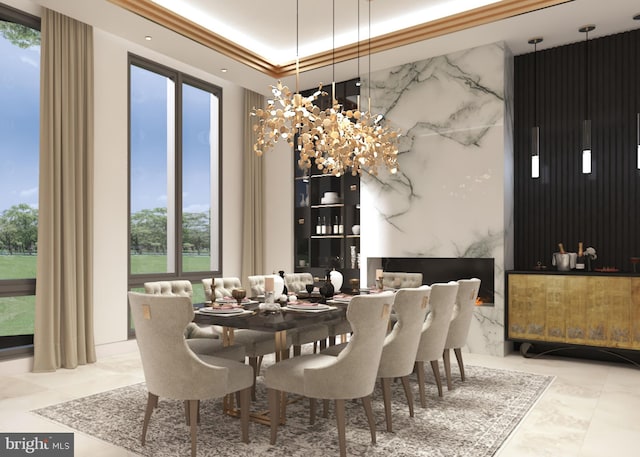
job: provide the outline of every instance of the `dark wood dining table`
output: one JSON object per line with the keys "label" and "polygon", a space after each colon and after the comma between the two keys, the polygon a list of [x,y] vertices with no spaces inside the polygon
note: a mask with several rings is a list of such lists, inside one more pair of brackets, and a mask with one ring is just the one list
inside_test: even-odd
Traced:
{"label": "dark wood dining table", "polygon": [[327,321],[346,317],[346,304],[342,305],[338,304],[331,306],[327,310],[311,312],[312,306],[309,311],[281,309],[280,311],[268,311],[260,310],[258,304],[250,304],[244,307],[247,313],[236,315],[222,315],[212,314],[196,311],[194,322],[204,324],[220,326],[223,330],[223,341],[224,345],[233,344],[233,334],[235,329],[248,329],[273,333],[275,339],[276,361],[288,357],[288,349],[286,345],[288,331],[302,328]]}

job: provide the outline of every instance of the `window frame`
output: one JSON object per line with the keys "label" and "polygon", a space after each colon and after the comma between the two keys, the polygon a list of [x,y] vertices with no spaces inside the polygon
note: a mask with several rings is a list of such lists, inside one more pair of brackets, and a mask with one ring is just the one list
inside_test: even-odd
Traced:
{"label": "window frame", "polygon": [[[214,84],[189,75],[130,52],[127,63],[128,85],[127,103],[128,157],[127,169],[128,177],[128,194],[127,209],[128,213],[127,238],[127,259],[128,289],[143,287],[145,282],[163,280],[186,279],[192,281],[199,281],[204,277],[209,277],[222,274],[222,196],[223,120],[223,92],[222,88]],[[153,273],[131,274],[131,69],[132,65],[165,76],[173,81],[175,86],[175,131],[174,140],[175,162],[174,189],[175,207],[177,216],[174,222],[175,238],[175,272],[167,273]],[[183,236],[182,223],[183,208],[182,199],[183,180],[182,153],[182,87],[184,83],[215,95],[219,101],[218,107],[217,158],[217,176],[211,175],[212,186],[217,186],[217,202],[211,201],[211,209],[217,206],[217,244],[218,248],[216,253],[218,266],[217,270],[193,271],[186,272],[183,270],[182,243]],[[211,217],[211,225],[215,217]],[[210,248],[210,256],[214,255]]]}
{"label": "window frame", "polygon": [[[33,348],[34,334],[20,335],[0,336],[0,358],[9,357],[22,354],[33,354]],[[22,279],[0,279],[0,297],[4,298],[8,297],[31,296],[35,296],[36,290],[36,278],[24,278]],[[19,24],[36,30],[41,31],[41,18],[22,11],[1,3],[0,4],[0,20]],[[38,172],[38,182],[39,180],[39,170]]]}

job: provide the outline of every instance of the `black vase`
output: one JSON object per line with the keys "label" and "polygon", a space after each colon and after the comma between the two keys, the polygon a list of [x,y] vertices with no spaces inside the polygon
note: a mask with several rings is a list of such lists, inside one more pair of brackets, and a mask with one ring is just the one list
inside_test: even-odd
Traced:
{"label": "black vase", "polygon": [[335,293],[335,289],[333,285],[330,280],[330,273],[331,272],[327,271],[326,278],[324,283],[319,289],[319,291],[323,298],[323,300],[325,303],[327,298],[333,297],[334,293]]}
{"label": "black vase", "polygon": [[285,271],[281,270],[279,272],[280,277],[283,279],[283,293],[284,295],[288,295],[288,289],[286,285],[286,283],[284,277],[284,272]]}

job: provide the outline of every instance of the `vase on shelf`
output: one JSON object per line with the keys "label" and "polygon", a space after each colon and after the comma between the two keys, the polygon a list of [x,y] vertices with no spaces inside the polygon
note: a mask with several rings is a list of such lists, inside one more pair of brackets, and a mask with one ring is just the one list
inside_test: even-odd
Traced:
{"label": "vase on shelf", "polygon": [[354,244],[354,246],[350,246],[350,253],[351,269],[355,269],[357,264],[357,248]]}

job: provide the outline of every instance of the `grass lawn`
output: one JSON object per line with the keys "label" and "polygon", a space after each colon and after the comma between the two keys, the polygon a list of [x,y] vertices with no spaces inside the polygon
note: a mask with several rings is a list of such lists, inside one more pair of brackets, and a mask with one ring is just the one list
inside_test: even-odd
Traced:
{"label": "grass lawn", "polygon": [[[0,336],[8,336],[28,334],[33,334],[35,314],[35,296],[22,296],[18,297],[0,297]],[[14,279],[35,278],[37,255],[0,255],[0,279]],[[133,255],[131,259],[132,273],[153,273],[166,272],[167,255]],[[184,271],[210,271],[210,256],[183,256]],[[194,283],[194,293],[193,300],[195,304],[204,301],[204,291],[201,285]]]}

